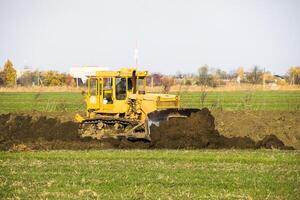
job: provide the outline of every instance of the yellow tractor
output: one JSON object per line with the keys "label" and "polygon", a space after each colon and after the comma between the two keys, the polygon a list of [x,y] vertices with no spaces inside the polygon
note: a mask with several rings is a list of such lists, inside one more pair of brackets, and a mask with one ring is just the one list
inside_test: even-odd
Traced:
{"label": "yellow tractor", "polygon": [[117,71],[100,71],[96,72],[96,76],[90,76],[87,81],[88,83],[88,90],[85,99],[87,107],[85,118],[76,113],[75,120],[80,123],[79,134],[83,137],[90,137],[100,139],[109,137],[118,138],[125,138],[129,140],[144,140],[151,141],[151,126],[155,126],[159,127],[159,122],[175,118],[187,118],[193,113],[198,112],[200,109],[180,109],[180,99],[178,95],[162,94],[154,94],[146,93],[146,78],[148,75],[148,71],[138,71],[132,68],[128,68]]}

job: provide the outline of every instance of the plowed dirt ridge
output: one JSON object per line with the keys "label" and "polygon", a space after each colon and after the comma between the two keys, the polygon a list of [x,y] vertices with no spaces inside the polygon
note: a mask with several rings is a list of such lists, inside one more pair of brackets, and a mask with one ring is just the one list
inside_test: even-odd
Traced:
{"label": "plowed dirt ridge", "polygon": [[267,135],[261,140],[255,141],[248,137],[226,137],[218,132],[215,127],[215,120],[208,109],[202,109],[201,111],[192,114],[190,118],[182,119],[172,119],[160,123],[159,127],[151,125],[151,142],[146,142],[142,141],[132,142],[126,140],[106,139],[101,141],[88,138],[80,138],[78,135],[78,125],[70,120],[66,120],[62,113],[50,117],[42,115],[44,113],[27,113],[23,114],[19,113],[4,114],[0,115],[0,150],[14,150],[18,151],[29,150],[73,149],[104,149],[115,148],[119,149],[142,148],[156,148],[179,149],[183,148],[188,149],[210,148],[214,149],[221,148],[237,148],[241,149],[250,148],[265,148],[294,149],[286,145],[274,135]]}

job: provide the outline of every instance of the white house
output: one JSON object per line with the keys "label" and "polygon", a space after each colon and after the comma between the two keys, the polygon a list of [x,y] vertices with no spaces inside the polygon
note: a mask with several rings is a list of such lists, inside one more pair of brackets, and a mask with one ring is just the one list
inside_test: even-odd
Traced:
{"label": "white house", "polygon": [[86,81],[88,76],[91,76],[96,75],[96,71],[108,71],[109,69],[104,67],[92,66],[85,66],[81,67],[76,67],[70,68],[70,72],[69,70],[70,75],[76,79],[77,85],[79,80],[80,79],[84,84]]}

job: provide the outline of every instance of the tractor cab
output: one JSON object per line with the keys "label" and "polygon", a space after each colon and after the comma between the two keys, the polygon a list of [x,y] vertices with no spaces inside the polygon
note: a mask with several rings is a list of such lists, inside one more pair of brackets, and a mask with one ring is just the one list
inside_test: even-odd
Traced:
{"label": "tractor cab", "polygon": [[90,76],[87,81],[88,85],[88,91],[85,99],[87,106],[87,116],[83,117],[79,114],[75,114],[75,120],[80,123],[79,130],[79,134],[83,137],[87,136],[99,139],[107,137],[124,137],[131,140],[134,139],[150,140],[150,129],[152,124],[159,126],[159,122],[168,120],[171,118],[187,118],[193,113],[199,111],[199,109],[180,109],[180,100],[179,96],[172,94],[145,93],[147,71],[138,71],[135,69],[122,69],[119,71],[98,71],[95,76]]}
{"label": "tractor cab", "polygon": [[97,71],[95,76],[90,76],[87,81],[88,85],[88,92],[85,100],[87,104],[88,113],[93,113],[91,112],[110,114],[112,115],[120,113],[124,113],[128,110],[128,106],[127,102],[128,98],[131,94],[145,94],[146,81],[147,71],[137,71],[131,68],[132,69],[122,69],[119,71]]}

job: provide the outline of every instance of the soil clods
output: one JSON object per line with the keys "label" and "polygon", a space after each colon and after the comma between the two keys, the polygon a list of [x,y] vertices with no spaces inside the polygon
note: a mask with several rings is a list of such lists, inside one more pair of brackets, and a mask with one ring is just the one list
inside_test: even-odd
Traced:
{"label": "soil clods", "polygon": [[274,135],[266,135],[262,140],[256,141],[249,137],[243,136],[226,137],[218,132],[215,127],[215,120],[208,109],[202,109],[200,112],[194,113],[188,118],[172,118],[167,121],[160,122],[159,126],[154,125],[150,126],[152,142],[139,141],[133,142],[125,140],[109,139],[97,140],[90,138],[80,138],[78,134],[78,125],[70,120],[63,120],[59,115],[48,117],[40,113],[20,114],[4,114],[0,115],[0,150],[24,151],[33,150],[68,149],[129,149],[133,148],[146,149],[160,148],[175,149],[194,149],[209,148],[213,149],[222,148],[239,148],[237,149],[262,148],[293,149],[287,146]]}

